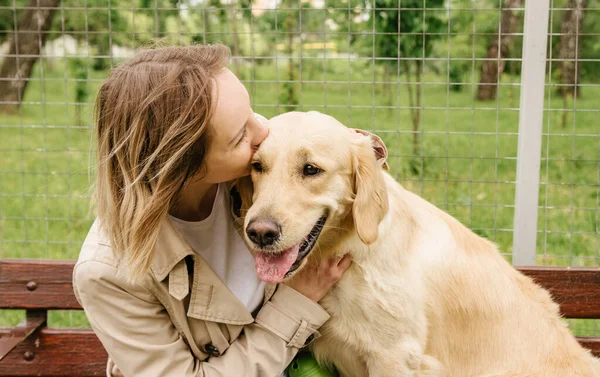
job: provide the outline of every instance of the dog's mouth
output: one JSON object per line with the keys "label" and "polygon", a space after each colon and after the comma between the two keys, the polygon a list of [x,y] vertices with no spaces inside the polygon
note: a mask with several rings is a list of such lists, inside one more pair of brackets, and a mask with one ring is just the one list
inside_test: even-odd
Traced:
{"label": "dog's mouth", "polygon": [[255,261],[255,266],[260,279],[267,282],[278,283],[288,277],[299,268],[302,262],[310,253],[313,249],[315,245],[327,219],[327,215],[324,215],[317,221],[309,233],[297,244],[292,247],[275,253],[260,251],[256,254]]}

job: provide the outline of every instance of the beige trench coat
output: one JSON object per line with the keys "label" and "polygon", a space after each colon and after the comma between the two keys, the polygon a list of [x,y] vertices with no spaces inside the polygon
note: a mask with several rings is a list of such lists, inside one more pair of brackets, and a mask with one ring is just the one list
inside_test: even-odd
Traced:
{"label": "beige trench coat", "polygon": [[320,335],[317,330],[330,316],[316,303],[285,285],[267,285],[263,304],[254,317],[212,270],[209,265],[188,246],[170,221],[164,220],[149,273],[140,281],[134,284],[125,279],[119,261],[105,236],[100,232],[97,221],[92,227],[84,243],[73,273],[74,291],[86,314],[94,331],[109,354],[106,376],[177,377],[205,376],[242,377],[276,377],[280,375],[299,350]]}

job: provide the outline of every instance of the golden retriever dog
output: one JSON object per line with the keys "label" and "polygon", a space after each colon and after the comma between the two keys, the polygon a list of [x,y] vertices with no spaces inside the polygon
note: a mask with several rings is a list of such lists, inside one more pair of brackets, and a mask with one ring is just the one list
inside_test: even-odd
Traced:
{"label": "golden retriever dog", "polygon": [[547,292],[507,263],[494,244],[476,235],[452,217],[420,197],[406,190],[385,171],[386,148],[378,137],[347,128],[333,118],[317,112],[291,112],[268,120],[270,133],[253,158],[251,179],[238,181],[242,204],[243,234],[254,256],[260,279],[271,282],[283,282],[319,258],[330,258],[341,252],[350,252],[354,261],[341,279],[319,303],[332,315],[320,330],[321,335],[311,345],[311,350],[322,365],[334,366],[345,377],[439,376],[456,377],[600,377],[600,361],[580,346],[560,317],[558,307]]}

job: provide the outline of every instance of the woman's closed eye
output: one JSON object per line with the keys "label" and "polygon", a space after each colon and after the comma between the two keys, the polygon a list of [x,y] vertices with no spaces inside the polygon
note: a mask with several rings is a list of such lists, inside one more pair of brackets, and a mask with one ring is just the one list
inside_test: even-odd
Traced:
{"label": "woman's closed eye", "polygon": [[241,136],[239,140],[236,142],[235,147],[239,146],[247,137],[248,133],[247,127],[245,127]]}

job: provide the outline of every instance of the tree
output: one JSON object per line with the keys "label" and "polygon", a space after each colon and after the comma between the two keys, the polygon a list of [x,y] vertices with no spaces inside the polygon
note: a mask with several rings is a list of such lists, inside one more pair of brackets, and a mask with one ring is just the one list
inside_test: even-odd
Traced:
{"label": "tree", "polygon": [[[232,0],[227,0],[223,1],[219,0],[209,0],[208,5],[218,19],[220,25],[225,25],[227,28],[226,33],[232,37],[231,44],[233,59],[234,72],[239,75],[240,71],[239,65],[240,47],[238,29],[238,7],[247,8],[251,7],[251,0],[244,1]],[[209,33],[211,29],[208,15],[205,15],[205,32]],[[245,11],[242,15],[249,12]]]}
{"label": "tree", "polygon": [[494,100],[497,94],[497,88],[500,76],[504,71],[506,63],[504,59],[508,56],[513,45],[514,35],[520,20],[519,16],[513,9],[523,7],[523,0],[506,0],[504,9],[502,10],[499,28],[490,42],[487,50],[486,59],[482,62],[480,82],[478,88],[477,99],[481,101]]}
{"label": "tree", "polygon": [[[293,12],[289,11],[284,21],[283,26],[287,33],[286,51],[288,58],[287,80],[284,84],[284,91],[280,97],[281,101],[285,106],[287,111],[293,111],[298,103],[299,102],[295,91],[295,68],[293,58],[294,51],[293,48],[293,44],[296,28],[296,18]],[[295,1],[293,0],[285,0],[286,5],[291,9]]]}
{"label": "tree", "polygon": [[[431,56],[435,44],[447,30],[447,19],[443,13],[438,10],[434,11],[427,8],[439,9],[444,7],[446,0],[404,0],[400,3],[396,0],[338,0],[335,4],[336,12],[330,13],[330,18],[336,26],[338,34],[348,33],[339,42],[339,46],[342,50],[344,45],[351,45],[352,53],[373,54],[373,64],[380,68],[386,82],[392,81],[392,74],[405,74],[413,134],[412,146],[414,156],[419,155],[419,136],[418,131],[421,117],[422,99],[422,75],[424,71],[427,57]],[[391,105],[393,92],[389,90],[390,86],[386,85],[388,100]]]}
{"label": "tree", "polygon": [[88,73],[86,65],[82,58],[70,58],[69,63],[70,69],[77,80],[75,84],[75,105],[76,125],[79,126],[83,125],[82,117],[83,107],[89,96],[88,81]]}
{"label": "tree", "polygon": [[141,0],[141,8],[148,10],[155,9],[155,28],[154,33],[157,38],[164,38],[167,34],[167,21],[169,17],[176,17],[178,14],[178,4],[179,0]]}
{"label": "tree", "polygon": [[0,112],[14,112],[18,111],[26,89],[33,67],[40,55],[40,50],[47,38],[48,32],[60,0],[30,0],[27,9],[23,12],[18,23],[18,29],[11,37],[9,41],[9,51],[3,62],[0,73]]}
{"label": "tree", "polygon": [[[123,2],[118,0],[105,0],[102,7],[88,5],[86,10],[87,18],[72,12],[65,13],[63,19],[53,25],[53,29],[60,30],[64,27],[64,34],[70,34],[81,43],[87,43],[94,51],[92,68],[97,71],[102,71],[109,67],[112,45],[125,46],[133,48],[146,43],[154,38],[166,38],[168,33],[168,20],[179,15],[178,0],[133,0],[136,9],[132,11],[124,9]],[[73,0],[62,0],[66,3]]]}
{"label": "tree", "polygon": [[[444,0],[429,0],[425,3],[421,0],[402,0],[402,10],[394,10],[399,6],[396,0],[373,0],[372,5],[372,11],[367,23],[370,30],[374,29],[377,34],[374,47],[375,56],[386,60],[376,60],[377,64],[383,67],[385,77],[385,81],[390,81],[390,76],[394,70],[398,70],[398,59],[400,59],[401,68],[406,77],[406,81],[413,132],[413,152],[415,156],[419,154],[419,148],[418,131],[420,122],[422,103],[422,75],[426,57],[430,56],[434,43],[447,28],[446,24],[447,20],[442,19],[439,12],[427,12],[424,5],[428,8],[440,8],[444,6]],[[369,3],[365,3],[365,8],[368,8]]]}
{"label": "tree", "polygon": [[[296,84],[296,74],[298,67],[294,60],[295,51],[294,44],[299,38],[302,43],[299,33],[299,23],[300,15],[303,10],[311,7],[310,4],[303,2],[301,3],[296,0],[281,0],[280,7],[274,10],[263,13],[258,19],[257,26],[260,32],[262,32],[267,43],[277,49],[279,34],[282,33],[285,35],[285,53],[287,61],[287,67],[285,81],[283,85],[283,90],[279,95],[279,103],[283,105],[287,111],[295,110],[299,102]],[[308,18],[306,16],[301,19]]]}
{"label": "tree", "polygon": [[[60,30],[62,33],[54,33],[48,37],[51,39],[67,34],[73,37],[77,42],[86,44],[96,50],[89,55],[93,59],[92,66],[93,69],[99,71],[106,69],[109,65],[108,63],[111,52],[111,45],[119,45],[123,46],[129,44],[132,38],[139,38],[139,34],[130,35],[129,25],[125,16],[126,11],[117,9],[120,5],[119,0],[106,0],[101,7],[88,4],[89,9],[85,10],[86,17],[84,17],[78,12],[67,12],[56,18],[51,28],[53,30]],[[80,7],[79,2],[73,2],[76,0],[63,0],[64,7]],[[136,19],[139,24],[143,14],[136,15]],[[138,30],[140,25],[135,25]]]}
{"label": "tree", "polygon": [[579,57],[581,49],[581,38],[578,36],[581,35],[587,1],[585,0],[569,0],[568,5],[569,10],[565,13],[561,28],[561,33],[559,55],[561,62],[560,72],[562,85],[559,91],[563,97],[572,96],[576,95],[577,97],[581,96],[581,89],[579,85],[579,79],[581,68]]}

